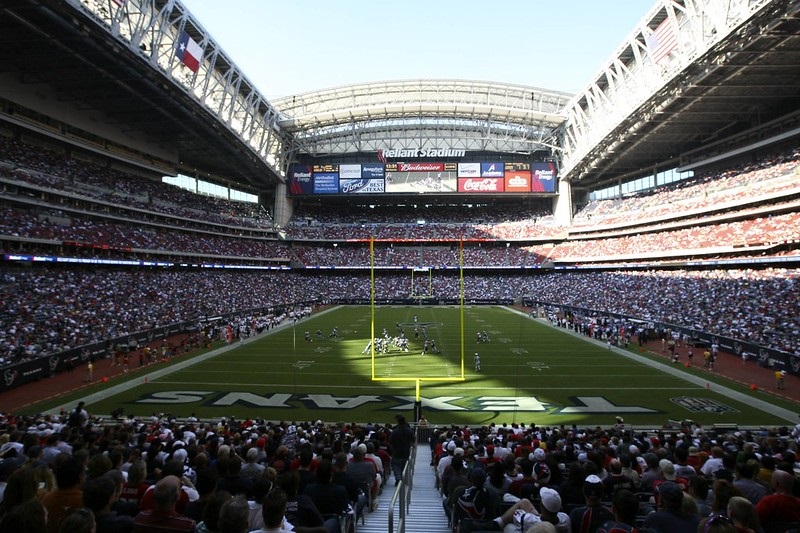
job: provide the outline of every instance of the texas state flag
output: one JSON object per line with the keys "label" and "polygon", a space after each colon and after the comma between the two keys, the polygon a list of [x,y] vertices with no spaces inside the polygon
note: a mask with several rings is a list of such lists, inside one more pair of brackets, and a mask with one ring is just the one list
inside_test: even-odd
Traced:
{"label": "texas state flag", "polygon": [[186,32],[182,32],[176,47],[176,55],[189,69],[196,73],[199,69],[199,65],[203,52],[201,48]]}

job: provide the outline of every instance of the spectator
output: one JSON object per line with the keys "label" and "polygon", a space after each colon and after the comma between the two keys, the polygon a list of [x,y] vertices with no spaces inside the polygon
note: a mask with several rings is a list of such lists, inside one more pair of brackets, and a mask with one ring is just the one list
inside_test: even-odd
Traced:
{"label": "spectator", "polygon": [[682,509],[684,501],[684,493],[676,483],[668,481],[658,485],[658,510],[646,517],[643,524],[645,528],[650,528],[659,533],[694,533],[698,530],[699,520],[698,516],[685,514]]}
{"label": "spectator", "polygon": [[245,533],[249,530],[249,510],[247,502],[244,496],[240,495],[225,502],[219,512],[218,529],[220,533]]}
{"label": "spectator", "polygon": [[602,504],[604,490],[602,480],[597,476],[592,474],[585,478],[582,489],[582,493],[584,497],[585,504],[575,508],[571,511],[569,516],[572,526],[572,533],[592,533],[604,523],[614,519],[612,512]]}
{"label": "spectator", "polygon": [[772,484],[773,494],[767,495],[760,499],[756,506],[756,510],[760,524],[767,529],[772,523],[779,522],[800,522],[800,498],[795,497],[792,492],[795,481],[794,476],[782,470],[775,470],[772,475]]}
{"label": "spectator", "polygon": [[343,486],[332,483],[332,464],[330,460],[324,459],[319,462],[316,473],[316,482],[308,485],[303,493],[311,499],[325,520],[325,525],[330,533],[335,533],[339,531],[341,519],[348,513],[349,501],[347,492]]}
{"label": "spectator", "polygon": [[61,454],[54,465],[54,471],[56,482],[56,489],[48,493],[44,498],[42,502],[47,510],[47,527],[49,533],[57,533],[66,515],[66,509],[83,507],[83,495],[82,488],[86,478],[84,466],[77,457]]}
{"label": "spectator", "polygon": [[0,530],[5,531],[32,533],[44,533],[48,531],[46,523],[47,515],[45,508],[38,499],[33,498],[22,502],[12,508],[6,513],[0,517]]}
{"label": "spectator", "polygon": [[89,509],[80,507],[67,510],[66,514],[59,529],[59,533],[95,533],[96,527],[95,518],[93,512]]}
{"label": "spectator", "polygon": [[129,516],[121,516],[111,510],[112,504],[118,495],[115,484],[109,477],[104,476],[87,481],[83,488],[83,502],[87,509],[93,512],[95,521],[96,533],[129,533],[133,527],[133,518]]}
{"label": "spectator", "polygon": [[143,510],[134,518],[134,533],[156,533],[195,532],[195,521],[178,513],[175,509],[181,490],[181,481],[177,476],[169,475],[159,480],[156,484],[153,492],[154,506],[153,510]]}
{"label": "spectator", "polygon": [[620,488],[614,493],[612,503],[612,511],[614,519],[603,523],[596,531],[596,533],[607,533],[629,531],[635,526],[636,517],[639,512],[639,502],[635,494],[628,489]]}
{"label": "spectator", "polygon": [[727,514],[731,519],[738,533],[757,533],[762,531],[754,505],[746,498],[735,496],[728,501]]}

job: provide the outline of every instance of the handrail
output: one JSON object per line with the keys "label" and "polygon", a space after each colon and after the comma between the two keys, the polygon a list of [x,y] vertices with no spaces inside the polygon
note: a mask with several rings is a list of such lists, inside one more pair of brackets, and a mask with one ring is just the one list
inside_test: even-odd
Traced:
{"label": "handrail", "polygon": [[[411,492],[413,488],[413,475],[416,459],[416,436],[411,447],[409,458],[402,472],[401,479],[396,488],[389,504],[388,515],[388,533],[405,533],[405,526],[406,516],[409,510],[411,501]],[[399,517],[396,532],[394,528],[394,507],[399,497]]]}

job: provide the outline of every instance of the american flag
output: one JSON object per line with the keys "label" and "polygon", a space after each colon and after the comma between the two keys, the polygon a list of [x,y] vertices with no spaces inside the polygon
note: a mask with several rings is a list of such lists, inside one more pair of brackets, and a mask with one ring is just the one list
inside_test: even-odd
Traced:
{"label": "american flag", "polygon": [[379,161],[380,162],[385,164],[386,162],[386,158],[384,155],[383,149],[378,149],[377,152],[377,157]]}
{"label": "american flag", "polygon": [[678,43],[677,37],[672,20],[668,18],[662,22],[646,40],[653,62],[658,63],[668,56],[677,45]]}

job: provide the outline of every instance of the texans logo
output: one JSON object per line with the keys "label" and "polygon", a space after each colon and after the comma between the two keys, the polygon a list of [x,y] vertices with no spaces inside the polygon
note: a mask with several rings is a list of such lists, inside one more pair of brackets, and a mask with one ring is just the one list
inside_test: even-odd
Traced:
{"label": "texans logo", "polygon": [[741,343],[737,342],[735,342],[734,345],[734,350],[736,355],[741,355],[742,351],[742,347]]}
{"label": "texans logo", "polygon": [[6,386],[11,386],[14,382],[15,381],[18,374],[19,373],[15,370],[5,370],[4,375]]}
{"label": "texans logo", "polygon": [[790,364],[792,371],[796,374],[800,372],[800,358],[796,357],[790,357]]}
{"label": "texans logo", "polygon": [[56,370],[57,366],[58,366],[59,360],[57,357],[53,356],[52,355],[49,359],[49,367],[51,371],[51,372]]}
{"label": "texans logo", "polygon": [[766,363],[769,357],[769,355],[767,351],[763,349],[762,348],[759,352],[759,361],[762,363]]}

